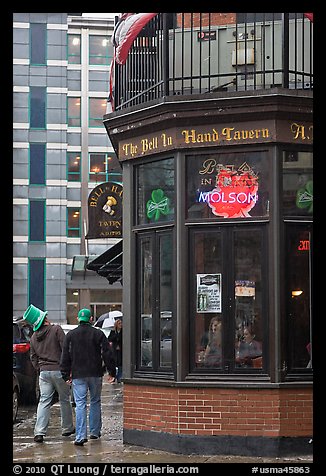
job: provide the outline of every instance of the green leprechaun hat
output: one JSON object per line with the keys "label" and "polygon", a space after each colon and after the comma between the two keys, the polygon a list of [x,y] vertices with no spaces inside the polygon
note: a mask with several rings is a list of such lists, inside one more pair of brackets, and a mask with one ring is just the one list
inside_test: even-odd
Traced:
{"label": "green leprechaun hat", "polygon": [[43,311],[31,304],[26,310],[23,316],[23,317],[27,322],[33,326],[33,331],[35,331],[39,329],[39,328],[42,324],[44,320],[44,319],[48,313],[47,311]]}

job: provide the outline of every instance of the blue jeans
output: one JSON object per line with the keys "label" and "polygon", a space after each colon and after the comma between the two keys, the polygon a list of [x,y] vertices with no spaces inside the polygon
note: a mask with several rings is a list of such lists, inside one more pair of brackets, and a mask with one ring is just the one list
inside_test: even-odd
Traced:
{"label": "blue jeans", "polygon": [[90,395],[89,418],[89,428],[90,434],[99,437],[101,432],[102,423],[101,406],[102,377],[86,377],[72,380],[73,392],[76,406],[75,410],[76,412],[76,441],[80,441],[87,438],[87,397],[88,389]]}
{"label": "blue jeans", "polygon": [[63,380],[60,370],[56,371],[41,371],[39,377],[40,398],[37,409],[37,416],[34,431],[34,435],[46,435],[47,430],[49,423],[51,408],[51,403],[55,390],[58,392],[61,412],[61,421],[62,433],[74,431],[72,406],[70,400],[71,391],[70,386]]}
{"label": "blue jeans", "polygon": [[117,369],[116,377],[116,381],[119,383],[121,382],[122,374],[122,366],[118,366]]}

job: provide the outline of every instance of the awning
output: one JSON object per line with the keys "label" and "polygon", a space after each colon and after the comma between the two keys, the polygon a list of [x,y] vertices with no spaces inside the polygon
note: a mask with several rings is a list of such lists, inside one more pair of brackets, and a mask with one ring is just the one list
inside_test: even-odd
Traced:
{"label": "awning", "polygon": [[92,261],[88,262],[86,269],[94,271],[99,275],[106,278],[109,282],[111,284],[119,280],[122,284],[122,241],[124,240],[120,240],[119,242],[100,255]]}

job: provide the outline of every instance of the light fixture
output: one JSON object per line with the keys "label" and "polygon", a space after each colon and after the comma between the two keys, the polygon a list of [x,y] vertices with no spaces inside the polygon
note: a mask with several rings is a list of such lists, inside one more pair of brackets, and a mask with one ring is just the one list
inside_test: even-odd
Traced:
{"label": "light fixture", "polygon": [[79,294],[79,292],[78,291],[74,291],[73,294],[73,295],[78,296]]}
{"label": "light fixture", "polygon": [[301,295],[303,292],[303,290],[293,290],[291,293],[292,297],[296,297]]}
{"label": "light fixture", "polygon": [[79,45],[80,41],[79,37],[74,37],[72,41],[72,44],[76,46],[77,45]]}

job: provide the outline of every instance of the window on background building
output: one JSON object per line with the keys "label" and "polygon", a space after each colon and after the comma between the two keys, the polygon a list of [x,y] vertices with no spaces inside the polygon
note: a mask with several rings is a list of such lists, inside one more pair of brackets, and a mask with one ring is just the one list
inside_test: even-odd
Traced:
{"label": "window on background building", "polygon": [[46,87],[30,86],[30,127],[37,129],[44,129],[46,126]]}
{"label": "window on background building", "polygon": [[46,181],[46,175],[45,171],[46,163],[46,145],[43,143],[30,143],[29,150],[29,181],[31,185],[45,185]]}
{"label": "window on background building", "polygon": [[105,36],[93,35],[89,35],[89,64],[93,65],[97,64],[108,65],[110,64],[113,56],[113,46],[109,37]]}
{"label": "window on background building", "polygon": [[110,181],[111,182],[122,183],[122,170],[118,160],[114,153],[89,153],[89,181],[92,182],[102,183]]}
{"label": "window on background building", "polygon": [[67,236],[70,237],[80,237],[81,235],[81,225],[80,208],[76,208],[68,207],[67,210]]}
{"label": "window on background building", "polygon": [[141,165],[137,169],[138,178],[137,179],[138,188],[137,199],[137,224],[147,224],[161,222],[174,221],[174,158],[169,158]]}
{"label": "window on background building", "polygon": [[30,200],[29,205],[29,240],[32,241],[42,242],[45,241],[45,216],[46,204],[45,200],[37,199],[33,200]]}
{"label": "window on background building", "polygon": [[107,103],[107,99],[105,98],[89,98],[89,126],[92,127],[103,127],[103,116],[105,115],[106,111]]}
{"label": "window on background building", "polygon": [[68,37],[68,63],[71,64],[81,64],[81,35],[77,34],[69,34]]}
{"label": "window on background building", "polygon": [[32,304],[41,309],[46,309],[45,296],[45,258],[29,258],[28,265],[28,300],[29,304]]}
{"label": "window on background building", "polygon": [[67,114],[68,115],[67,119],[68,127],[80,127],[81,125],[81,98],[79,97],[68,97]]}
{"label": "window on background building", "polygon": [[46,65],[46,49],[47,45],[46,32],[47,34],[46,24],[36,23],[30,23],[30,65]]}
{"label": "window on background building", "polygon": [[67,177],[68,181],[80,181],[81,179],[81,153],[79,152],[68,152],[67,155]]}
{"label": "window on background building", "polygon": [[301,216],[312,217],[313,215],[313,152],[304,152],[293,150],[289,150],[287,151],[283,151],[283,215],[289,217]]}

